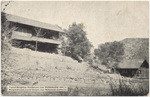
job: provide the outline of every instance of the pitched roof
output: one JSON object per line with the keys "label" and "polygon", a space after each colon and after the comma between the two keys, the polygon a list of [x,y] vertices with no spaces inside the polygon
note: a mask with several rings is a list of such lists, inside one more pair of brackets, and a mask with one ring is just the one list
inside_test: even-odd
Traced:
{"label": "pitched roof", "polygon": [[128,69],[126,68],[131,69],[135,69],[140,68],[140,67],[145,60],[131,59],[133,60],[124,60],[121,62],[119,64],[117,68],[120,69],[118,68],[122,69],[126,69],[124,68]]}
{"label": "pitched roof", "polygon": [[149,68],[149,65],[147,60],[145,60],[141,66],[142,67]]}
{"label": "pitched roof", "polygon": [[50,25],[52,24],[45,23],[38,21],[26,18],[14,15],[10,14],[7,14],[6,12],[6,17],[8,21],[19,23],[32,26],[38,27],[46,29],[60,32],[64,32],[59,26],[55,25]]}

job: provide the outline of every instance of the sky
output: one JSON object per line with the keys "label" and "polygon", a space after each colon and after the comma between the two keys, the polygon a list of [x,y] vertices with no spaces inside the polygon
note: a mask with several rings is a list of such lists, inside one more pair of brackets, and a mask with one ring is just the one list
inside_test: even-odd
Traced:
{"label": "sky", "polygon": [[[87,36],[95,48],[97,48],[99,44],[107,42],[118,41],[122,40],[126,38],[148,38],[149,36],[149,10],[148,1],[95,1],[73,1],[75,2],[67,1],[18,1],[14,1],[9,4],[6,9],[5,12],[11,14],[39,21],[49,23],[55,25],[59,25],[61,28],[66,29],[74,22],[79,23],[83,23],[85,27],[84,29],[87,33]],[[8,2],[2,2],[2,10],[4,6],[4,5]]]}

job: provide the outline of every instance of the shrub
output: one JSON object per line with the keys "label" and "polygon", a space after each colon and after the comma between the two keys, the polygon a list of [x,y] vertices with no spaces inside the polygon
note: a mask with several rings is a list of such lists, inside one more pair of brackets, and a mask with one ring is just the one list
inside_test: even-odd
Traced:
{"label": "shrub", "polygon": [[116,89],[116,85],[112,82],[111,81],[110,86],[112,93],[113,96],[143,96],[148,94],[149,90],[145,84],[144,86],[142,85],[146,83],[133,83],[133,81],[130,85],[126,83],[124,79],[119,78],[119,85]]}

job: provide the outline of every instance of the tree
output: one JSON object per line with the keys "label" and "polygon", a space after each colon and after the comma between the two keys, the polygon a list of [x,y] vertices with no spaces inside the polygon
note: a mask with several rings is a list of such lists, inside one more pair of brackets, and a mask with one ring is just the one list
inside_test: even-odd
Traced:
{"label": "tree", "polygon": [[2,63],[1,70],[1,82],[2,88],[1,86],[2,91],[2,95],[6,90],[7,92],[7,90],[6,86],[12,82],[12,76],[8,74],[10,74],[10,71],[9,71],[12,66],[12,65],[14,61],[14,59],[13,61],[11,57],[10,59],[10,55],[11,45],[13,43],[11,37],[13,31],[17,29],[18,28],[14,25],[10,25],[12,24],[7,20],[6,15],[4,12],[9,4],[10,4],[11,1],[9,1],[2,10],[1,15],[1,65]]}
{"label": "tree", "polygon": [[[64,55],[66,55],[66,48],[68,45],[67,41],[68,37],[67,39],[67,35],[68,34],[64,33],[59,35],[61,36],[59,37],[61,41],[61,46],[60,44],[61,49],[61,53]],[[68,31],[64,29],[64,32],[66,32]]]}
{"label": "tree", "polygon": [[96,49],[94,50],[95,56],[97,56],[99,59],[100,60],[102,61],[102,64],[109,66],[107,67],[115,68],[119,62],[123,59],[124,51],[124,45],[120,42],[115,41],[113,42],[107,42],[104,44],[99,45],[98,49]]}
{"label": "tree", "polygon": [[1,29],[1,34],[2,32],[1,36],[2,50],[2,52],[6,52],[4,53],[9,52],[10,48],[11,48],[11,44],[16,44],[12,42],[12,40],[11,36],[13,31],[17,29],[17,26],[13,24],[11,24],[8,20],[7,22],[6,14],[2,12],[1,15],[2,24],[0,25],[2,26]]}
{"label": "tree", "polygon": [[79,61],[85,58],[85,56],[86,56],[91,53],[90,52],[92,46],[90,42],[86,36],[86,31],[84,31],[84,27],[83,24],[79,24],[73,23],[74,24],[70,25],[68,30],[66,30],[67,34],[67,45],[65,44],[66,45],[65,52],[66,50],[65,55],[70,56],[75,59]]}
{"label": "tree", "polygon": [[13,58],[10,58],[10,53],[12,41],[11,36],[13,31],[17,29],[17,27],[13,25],[13,27],[10,23],[10,22],[7,21],[6,15],[5,13],[1,13],[1,18],[2,22],[1,27],[1,44],[2,42],[1,47],[2,47],[1,49],[2,53],[1,56],[2,54],[1,61],[2,64],[1,69],[1,75],[2,89],[2,93],[6,90],[6,86],[11,83],[12,79],[11,81],[12,77],[11,79],[12,76],[8,75],[10,74],[9,68],[13,65],[11,64],[15,61],[11,59]]}
{"label": "tree", "polygon": [[[40,34],[41,32],[41,29],[36,27],[34,29],[36,33],[37,38]],[[35,51],[37,51],[37,46],[38,40],[36,40]]]}

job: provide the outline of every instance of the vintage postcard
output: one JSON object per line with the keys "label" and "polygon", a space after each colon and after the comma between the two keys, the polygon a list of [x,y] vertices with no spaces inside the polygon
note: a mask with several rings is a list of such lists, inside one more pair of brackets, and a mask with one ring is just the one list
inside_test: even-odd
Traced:
{"label": "vintage postcard", "polygon": [[6,96],[144,96],[149,95],[149,1],[74,1],[1,1],[1,95]]}

